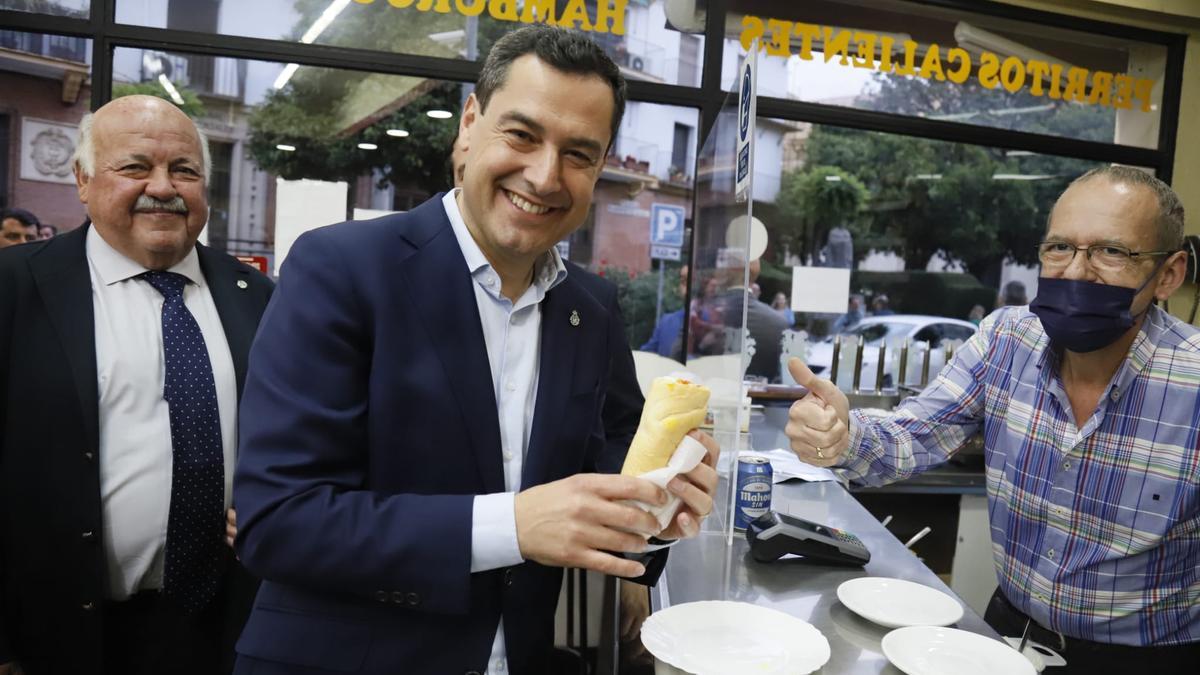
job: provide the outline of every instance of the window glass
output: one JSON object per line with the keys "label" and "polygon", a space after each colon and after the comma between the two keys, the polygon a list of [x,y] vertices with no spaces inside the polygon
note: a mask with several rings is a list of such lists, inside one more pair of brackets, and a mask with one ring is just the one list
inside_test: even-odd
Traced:
{"label": "window glass", "polygon": [[0,9],[31,12],[76,18],[89,18],[91,0],[0,0]]}
{"label": "window glass", "polygon": [[[298,232],[350,218],[366,218],[409,209],[452,186],[450,155],[468,85],[438,80],[306,66],[299,68],[283,87],[274,86],[288,64],[118,47],[114,54],[114,97],[142,92],[178,100],[210,138],[213,167],[209,180],[210,220],[206,230],[209,244],[239,255],[263,255],[274,271],[278,255]],[[595,190],[592,210],[586,222],[558,247],[566,258],[612,279],[619,285],[631,342],[648,340],[658,312],[679,309],[678,264],[674,259],[662,264],[665,282],[659,299],[659,263],[651,257],[651,217],[664,210],[678,216],[681,230],[690,216],[698,112],[693,109],[631,101]]]}
{"label": "window glass", "polygon": [[544,20],[581,31],[603,46],[629,79],[693,86],[699,86],[703,59],[703,15],[692,11],[683,19],[677,17],[678,31],[667,17],[667,13],[680,14],[664,0],[376,0],[257,0],[253,2],[227,0],[116,0],[116,20],[121,23],[221,34],[340,46],[418,55],[481,60],[498,37],[529,22]]}
{"label": "window glass", "polygon": [[[827,371],[830,366],[832,335],[843,334],[845,344],[856,344],[858,334],[873,348],[884,342],[891,351],[904,342],[930,342],[935,348],[973,335],[976,321],[1003,304],[1023,304],[1036,295],[1038,273],[1036,252],[1051,206],[1070,181],[1101,163],[1075,159],[822,125],[759,119],[757,124],[753,214],[766,225],[769,241],[758,280],[763,303],[783,293],[793,311],[793,328],[808,335],[810,366]],[[793,297],[793,266],[849,269],[849,288],[799,288],[800,298]],[[801,311],[807,301],[836,291],[849,292],[849,301],[843,312]],[[840,364],[850,369],[855,360],[842,348]],[[867,351],[863,363],[877,364],[875,352]],[[875,374],[863,372],[865,386],[873,386]],[[887,367],[892,374],[897,363],[889,357]],[[942,358],[940,351],[933,359],[935,369]],[[842,370],[838,382],[851,376]]]}
{"label": "window glass", "polygon": [[723,81],[727,90],[733,84],[733,66],[755,37],[760,37],[759,95],[769,96],[1095,141],[1151,148],[1157,146],[1167,47],[902,1],[812,0],[804,3],[741,0],[733,2],[724,52]]}
{"label": "window glass", "polygon": [[78,199],[70,159],[75,149],[79,121],[90,106],[91,41],[83,38],[37,33],[0,30],[0,91],[5,92],[3,108],[0,112],[0,207],[22,208],[34,214],[38,220],[62,231],[75,228],[85,219],[84,210]]}

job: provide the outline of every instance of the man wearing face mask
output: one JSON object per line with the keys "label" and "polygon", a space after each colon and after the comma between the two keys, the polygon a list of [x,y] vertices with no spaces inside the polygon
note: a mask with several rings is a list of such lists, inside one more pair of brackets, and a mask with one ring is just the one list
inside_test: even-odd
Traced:
{"label": "man wearing face mask", "polygon": [[838,467],[855,484],[879,485],[902,480],[946,461],[976,433],[983,433],[991,533],[999,585],[984,618],[1004,635],[1020,635],[1028,620],[1031,638],[1063,652],[1069,673],[1139,672],[1152,662],[1156,673],[1194,673],[1200,649],[1200,332],[1156,307],[1184,281],[1183,206],[1169,186],[1147,174],[1127,167],[1102,167],[1081,176],[1059,197],[1038,250],[1042,267],[1037,296],[1029,306],[1004,307],[983,320],[979,330],[921,395],[907,399],[892,415],[877,420],[849,409],[845,395],[793,358],[792,375],[811,392],[791,408],[787,431],[793,451],[810,464]]}

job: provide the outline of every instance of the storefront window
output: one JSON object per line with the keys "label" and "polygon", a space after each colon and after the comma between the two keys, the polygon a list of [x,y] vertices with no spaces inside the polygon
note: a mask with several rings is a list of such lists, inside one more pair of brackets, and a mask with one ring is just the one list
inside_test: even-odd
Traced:
{"label": "storefront window", "polygon": [[77,197],[70,159],[75,149],[79,119],[90,109],[91,41],[84,38],[48,34],[0,30],[0,91],[6,92],[0,109],[0,207],[15,207],[30,211],[42,222],[63,231],[77,227],[84,219],[84,210]]}
{"label": "storefront window", "polygon": [[733,85],[733,66],[756,36],[761,41],[759,95],[769,96],[1079,139],[1149,148],[1157,147],[1167,47],[896,0],[868,3],[818,0],[811,2],[733,2],[734,9],[747,8],[726,23],[734,28],[726,39],[723,79],[726,90]]}
{"label": "storefront window", "polygon": [[0,0],[0,9],[30,12],[77,18],[89,18],[91,0]]}
{"label": "storefront window", "polygon": [[[764,222],[770,238],[758,282],[762,301],[771,304],[782,293],[791,312],[790,324],[810,336],[811,365],[817,370],[830,368],[831,336],[841,334],[855,340],[861,334],[868,347],[898,348],[905,339],[939,345],[971,336],[974,322],[1003,304],[1023,304],[1036,295],[1038,270],[1035,252],[1053,203],[1072,180],[1100,163],[1053,156],[834,127],[759,119],[756,157],[754,216]],[[850,270],[847,308],[841,313],[802,311],[814,298],[840,289],[793,286],[794,267]]]}
{"label": "storefront window", "polygon": [[[114,97],[138,92],[175,100],[209,135],[214,166],[209,183],[211,213],[207,233],[209,244],[236,254],[267,256],[274,271],[290,240],[304,230],[351,218],[366,218],[409,209],[452,186],[450,152],[469,85],[439,80],[306,66],[299,68],[283,87],[276,87],[284,63],[118,48],[114,55]],[[588,221],[558,247],[568,259],[611,278],[621,287],[631,340],[647,340],[659,305],[657,273],[662,265],[665,278],[677,279],[678,257],[651,258],[651,219],[665,209],[683,229],[690,215],[698,120],[697,110],[635,101],[628,104],[625,117],[601,174]],[[669,281],[662,299],[669,310],[680,306],[676,281]]]}
{"label": "storefront window", "polygon": [[[380,0],[260,0],[252,3],[221,0],[117,0],[116,19],[120,23],[329,45],[448,58],[483,59],[496,39],[516,28],[532,22],[543,22],[573,28],[587,35],[603,46],[629,79],[693,86],[699,86],[703,51],[702,20],[694,33],[670,29],[666,15],[668,3],[663,0]],[[687,26],[695,29],[695,15]]]}

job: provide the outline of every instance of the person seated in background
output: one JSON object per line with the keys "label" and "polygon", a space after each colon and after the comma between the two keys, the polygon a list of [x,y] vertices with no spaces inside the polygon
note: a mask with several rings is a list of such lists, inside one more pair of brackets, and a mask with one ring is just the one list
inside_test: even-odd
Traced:
{"label": "person seated in background", "polygon": [[883,316],[894,315],[895,313],[890,307],[888,295],[880,293],[872,301],[872,306],[871,316]]}
{"label": "person seated in background", "polygon": [[972,307],[967,316],[967,320],[977,326],[980,324],[985,315],[985,308],[981,305],[977,304]]}
{"label": "person seated in background", "polygon": [[37,241],[39,222],[36,216],[27,210],[16,208],[0,209],[0,248]]}
{"label": "person seated in background", "polygon": [[1072,183],[1054,205],[1040,250],[1041,274],[1034,303],[993,311],[925,391],[904,401],[892,415],[880,418],[849,408],[846,396],[794,358],[788,366],[810,393],[791,407],[786,431],[793,451],[808,464],[836,467],[856,485],[880,485],[901,480],[945,462],[979,432],[984,436],[990,527],[999,584],[984,618],[1003,635],[1019,636],[1028,625],[1030,638],[1064,653],[1068,673],[1195,674],[1200,658],[1200,468],[1197,457],[1197,430],[1200,426],[1200,330],[1159,309],[1154,302],[1166,300],[1183,283],[1188,255],[1183,250],[1184,208],[1172,188],[1150,175],[1130,167],[1110,166],[1091,170]]}
{"label": "person seated in background", "polygon": [[795,324],[795,317],[787,295],[781,291],[775,294],[771,306],[785,321],[789,329]]}
{"label": "person seated in background", "polygon": [[[682,308],[676,311],[667,313],[660,316],[654,328],[651,337],[638,349],[654,353],[683,362],[681,344],[683,324],[686,308]],[[681,299],[686,297],[688,281],[688,265],[683,265],[680,269],[680,277],[678,287],[678,292]]]}
{"label": "person seated in background", "polygon": [[863,299],[862,295],[856,294],[852,294],[849,299],[847,312],[839,317],[833,324],[831,328],[831,334],[839,334],[847,332],[857,326],[864,316],[863,311]]}
{"label": "person seated in background", "polygon": [[1026,287],[1021,281],[1013,280],[1006,283],[998,297],[996,308],[1008,306],[1021,306],[1030,304],[1026,294]]}
{"label": "person seated in background", "polygon": [[50,239],[58,235],[58,228],[52,224],[46,223],[40,223],[38,231],[38,239],[43,240]]}

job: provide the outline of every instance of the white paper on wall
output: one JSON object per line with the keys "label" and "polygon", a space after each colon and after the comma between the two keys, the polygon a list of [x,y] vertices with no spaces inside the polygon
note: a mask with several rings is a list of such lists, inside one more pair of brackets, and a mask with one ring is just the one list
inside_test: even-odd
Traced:
{"label": "white paper on wall", "polygon": [[299,236],[312,229],[344,221],[346,217],[348,186],[347,182],[333,182],[310,180],[289,181],[277,178],[275,222],[275,274],[278,275],[289,250]]}
{"label": "white paper on wall", "polygon": [[847,310],[850,292],[850,269],[832,268],[797,266],[793,268],[793,281],[791,299],[793,311],[823,313],[843,313]]}

